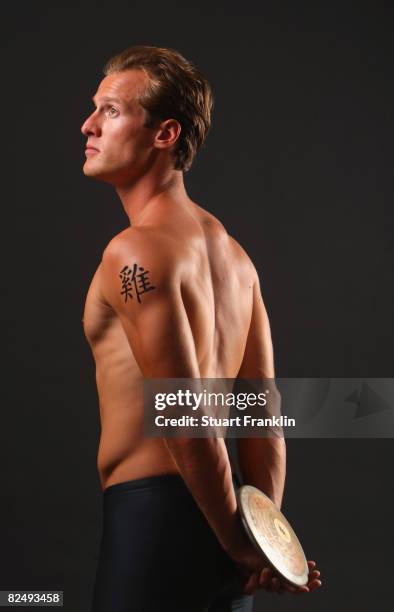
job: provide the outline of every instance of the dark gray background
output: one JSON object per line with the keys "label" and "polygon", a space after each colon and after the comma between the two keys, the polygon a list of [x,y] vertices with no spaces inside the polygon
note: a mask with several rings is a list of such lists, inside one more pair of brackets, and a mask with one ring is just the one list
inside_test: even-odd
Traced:
{"label": "dark gray background", "polygon": [[[2,168],[2,305],[3,411],[0,431],[1,487],[0,589],[63,589],[66,612],[88,611],[99,541],[101,493],[95,465],[99,426],[93,362],[80,323],[88,284],[109,239],[129,223],[115,192],[107,185],[95,183],[82,175],[85,139],[79,131],[102,75],[102,65],[111,55],[132,44],[150,44],[175,48],[200,67],[212,84],[215,100],[212,131],[185,179],[190,196],[220,218],[229,231],[243,245],[256,264],[272,328],[277,376],[340,377],[389,377],[393,375],[393,204],[392,163],[393,129],[393,12],[389,3],[350,4],[328,2],[260,3],[102,2],[85,1],[80,3],[26,2],[3,6],[1,136]],[[254,610],[346,610],[350,607],[366,612],[378,606],[380,612],[390,610],[393,543],[392,440],[288,440],[288,477],[283,509],[299,535],[309,558],[317,559],[324,585],[318,592],[298,597],[258,593]]]}

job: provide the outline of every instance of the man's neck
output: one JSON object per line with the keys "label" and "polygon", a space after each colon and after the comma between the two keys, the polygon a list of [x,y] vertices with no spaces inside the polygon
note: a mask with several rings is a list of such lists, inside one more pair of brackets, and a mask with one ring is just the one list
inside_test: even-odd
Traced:
{"label": "man's neck", "polygon": [[183,178],[183,171],[171,169],[153,177],[151,174],[140,177],[136,182],[127,186],[115,187],[132,227],[141,225],[149,219],[160,204],[167,202],[172,202],[182,204],[190,201],[185,189]]}

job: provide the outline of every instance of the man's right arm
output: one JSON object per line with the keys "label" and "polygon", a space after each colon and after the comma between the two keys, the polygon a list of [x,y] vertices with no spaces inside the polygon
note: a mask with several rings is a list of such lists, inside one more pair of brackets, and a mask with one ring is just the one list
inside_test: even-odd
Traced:
{"label": "man's right arm", "polygon": [[[286,447],[284,438],[271,434],[266,437],[254,438],[237,438],[237,445],[238,458],[244,483],[257,487],[265,493],[280,509],[283,497],[286,469]],[[270,327],[268,317],[261,293],[259,278],[255,269],[255,279],[253,290],[253,305],[252,316],[242,363],[237,378],[250,379],[275,379],[273,348]],[[277,387],[273,384],[274,390]]]}

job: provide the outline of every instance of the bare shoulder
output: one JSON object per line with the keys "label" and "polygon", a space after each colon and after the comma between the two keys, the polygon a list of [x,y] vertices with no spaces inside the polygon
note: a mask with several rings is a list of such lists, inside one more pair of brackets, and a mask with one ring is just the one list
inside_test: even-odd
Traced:
{"label": "bare shoulder", "polygon": [[142,304],[148,307],[165,297],[174,296],[178,293],[179,282],[175,247],[172,241],[166,236],[159,232],[146,228],[128,228],[113,238],[104,250],[102,256],[101,267],[102,292],[107,302],[116,310],[122,311],[124,307],[138,311]]}
{"label": "bare shoulder", "polygon": [[166,235],[146,227],[140,227],[136,228],[130,227],[118,234],[111,240],[103,251],[102,260],[103,267],[108,270],[117,269],[124,263],[131,262],[155,268],[157,274],[161,272],[168,272],[168,269],[172,269],[176,255],[176,246],[172,240]]}
{"label": "bare shoulder", "polygon": [[229,234],[228,233],[228,237],[235,256],[240,264],[243,266],[245,273],[247,273],[254,282],[258,282],[258,274],[254,264],[252,260],[246,251],[236,239]]}
{"label": "bare shoulder", "polygon": [[241,269],[243,278],[254,285],[259,283],[257,270],[247,252],[235,238],[229,234],[227,230],[220,220],[211,213],[198,206],[199,210],[203,210],[202,216],[205,228],[209,230],[210,236],[214,238],[219,248],[223,248],[223,253],[230,254],[229,262],[236,262],[237,268]]}
{"label": "bare shoulder", "polygon": [[229,245],[232,252],[237,261],[247,269],[248,269],[251,274],[257,274],[253,263],[246,251],[234,237],[230,235],[224,225],[218,218],[208,211],[202,208],[194,202],[200,211],[202,211],[202,217],[204,222],[204,226],[209,228],[210,232],[219,242],[223,242],[224,247],[226,243]]}

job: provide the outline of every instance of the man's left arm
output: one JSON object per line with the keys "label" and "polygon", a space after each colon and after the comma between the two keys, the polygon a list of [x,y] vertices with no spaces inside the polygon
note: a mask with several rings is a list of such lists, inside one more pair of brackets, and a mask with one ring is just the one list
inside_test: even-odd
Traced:
{"label": "man's left arm", "polygon": [[[160,255],[160,249],[145,248],[146,242],[140,241],[137,230],[132,247],[130,240],[124,247],[108,248],[104,251],[102,263],[104,295],[120,319],[132,350],[144,378],[201,378],[192,333],[182,297],[180,283],[174,271],[175,267],[168,256]],[[231,467],[225,443],[222,438],[201,438],[175,437],[163,439],[189,489],[224,549],[229,553],[244,543],[244,535],[237,512],[237,504],[232,482]],[[146,275],[138,277],[136,284],[129,270]]]}

